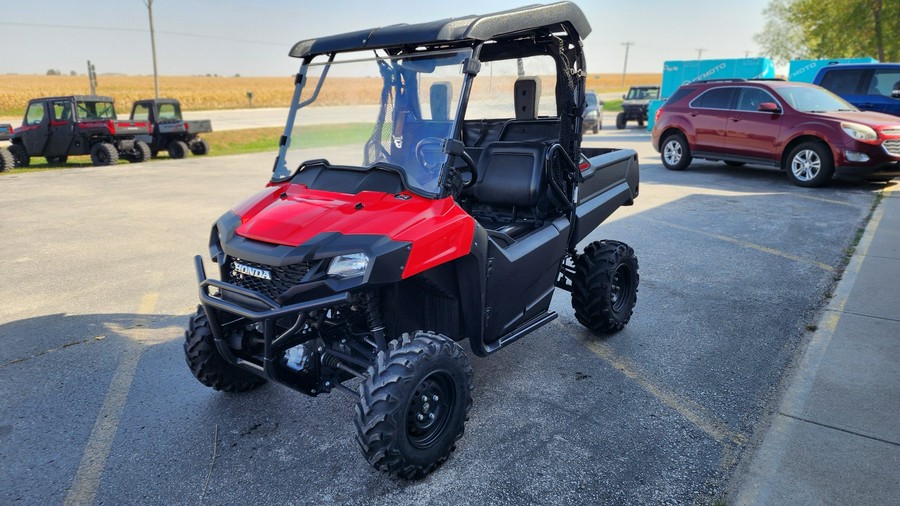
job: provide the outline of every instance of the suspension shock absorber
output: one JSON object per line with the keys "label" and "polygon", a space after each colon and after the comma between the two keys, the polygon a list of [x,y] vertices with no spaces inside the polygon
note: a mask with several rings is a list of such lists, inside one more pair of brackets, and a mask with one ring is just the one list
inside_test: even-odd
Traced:
{"label": "suspension shock absorber", "polygon": [[384,332],[384,327],[379,303],[378,299],[374,293],[370,292],[364,296],[364,301],[366,309],[367,320],[369,329],[373,336],[378,350],[382,350],[387,351],[387,344]]}

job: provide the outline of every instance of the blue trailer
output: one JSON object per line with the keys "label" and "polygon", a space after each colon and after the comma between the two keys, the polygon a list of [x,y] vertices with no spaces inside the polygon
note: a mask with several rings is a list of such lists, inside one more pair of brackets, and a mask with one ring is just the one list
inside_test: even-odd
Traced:
{"label": "blue trailer", "polygon": [[741,58],[739,59],[679,60],[664,62],[664,66],[659,100],[651,101],[648,112],[647,131],[651,130],[653,126],[656,112],[666,100],[681,85],[704,80],[740,78],[748,79],[761,78],[775,78],[775,67],[773,61],[767,58]]}

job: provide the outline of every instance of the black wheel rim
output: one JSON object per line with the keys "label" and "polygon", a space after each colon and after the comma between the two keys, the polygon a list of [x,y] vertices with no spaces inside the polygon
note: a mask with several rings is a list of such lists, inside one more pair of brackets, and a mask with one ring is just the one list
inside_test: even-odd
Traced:
{"label": "black wheel rim", "polygon": [[108,163],[110,158],[108,153],[103,149],[98,149],[97,154],[97,160],[103,164],[107,164]]}
{"label": "black wheel rim", "polygon": [[617,313],[626,308],[632,290],[633,280],[630,270],[627,265],[621,264],[617,267],[612,280],[610,297],[612,309]]}
{"label": "black wheel rim", "polygon": [[452,378],[445,372],[433,372],[419,382],[409,403],[406,418],[406,428],[408,439],[411,445],[418,449],[426,449],[434,446],[445,432],[450,420],[453,407],[456,401]]}

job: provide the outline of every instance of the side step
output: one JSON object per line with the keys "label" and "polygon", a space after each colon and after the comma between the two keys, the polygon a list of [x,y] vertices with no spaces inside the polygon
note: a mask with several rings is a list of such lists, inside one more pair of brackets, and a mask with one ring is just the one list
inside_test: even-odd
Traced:
{"label": "side step", "polygon": [[548,311],[529,320],[491,344],[487,342],[484,346],[485,351],[490,354],[512,343],[552,321],[558,317],[558,314],[552,311]]}

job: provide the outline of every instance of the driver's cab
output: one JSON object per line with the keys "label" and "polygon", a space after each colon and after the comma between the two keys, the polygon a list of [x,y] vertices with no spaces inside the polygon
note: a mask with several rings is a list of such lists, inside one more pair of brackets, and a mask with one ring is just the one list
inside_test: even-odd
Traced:
{"label": "driver's cab", "polygon": [[407,192],[431,199],[452,198],[504,247],[573,210],[579,170],[572,160],[578,152],[584,96],[583,57],[577,34],[565,25],[552,25],[482,41],[462,39],[453,43],[412,44],[364,50],[314,52],[316,45],[331,48],[357,40],[351,34],[298,43],[290,54],[304,58],[272,180],[274,184],[290,180],[310,188],[354,194],[364,190],[391,193]]}

